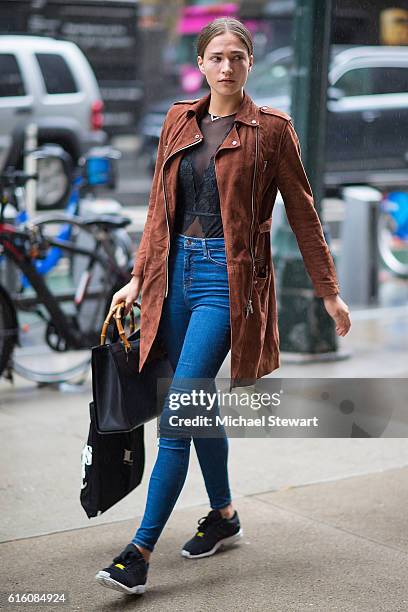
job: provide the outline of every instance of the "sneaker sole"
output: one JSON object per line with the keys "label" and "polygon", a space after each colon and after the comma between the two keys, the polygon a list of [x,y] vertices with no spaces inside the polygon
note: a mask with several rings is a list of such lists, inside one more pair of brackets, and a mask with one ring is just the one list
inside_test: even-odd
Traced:
{"label": "sneaker sole", "polygon": [[239,542],[239,541],[243,536],[243,530],[241,527],[240,531],[233,535],[218,541],[212,549],[206,552],[199,554],[192,554],[188,551],[182,548],[181,555],[187,558],[194,559],[206,557],[213,555],[221,546],[226,545],[231,545]]}
{"label": "sneaker sole", "polygon": [[124,593],[129,594],[143,594],[146,590],[146,585],[137,585],[134,587],[128,587],[111,578],[109,573],[105,571],[99,571],[95,577],[98,583],[105,587]]}

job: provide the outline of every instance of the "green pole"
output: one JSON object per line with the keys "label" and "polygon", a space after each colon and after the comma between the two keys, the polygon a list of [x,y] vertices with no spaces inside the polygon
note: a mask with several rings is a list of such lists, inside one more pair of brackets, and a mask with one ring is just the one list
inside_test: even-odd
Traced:
{"label": "green pole", "polygon": [[[325,132],[332,4],[331,0],[297,0],[294,19],[294,61],[292,81],[292,102],[291,115],[300,140],[302,160],[313,191],[316,210],[320,214],[324,186]],[[273,244],[274,262],[276,270],[278,295],[280,347],[282,352],[296,354],[301,361],[331,358],[336,358],[337,342],[334,323],[325,310],[323,300],[315,296],[310,278],[307,273],[294,235],[286,219],[274,235]]]}
{"label": "green pole", "polygon": [[291,115],[301,144],[302,152],[302,160],[313,190],[316,209],[320,215],[323,188],[326,116],[331,24],[332,4],[331,0],[298,0],[296,5],[294,29],[294,71],[292,81]]}

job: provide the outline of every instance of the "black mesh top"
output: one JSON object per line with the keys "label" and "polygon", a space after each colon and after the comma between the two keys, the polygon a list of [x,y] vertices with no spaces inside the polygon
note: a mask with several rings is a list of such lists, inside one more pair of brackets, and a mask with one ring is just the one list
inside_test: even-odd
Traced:
{"label": "black mesh top", "polygon": [[220,211],[219,196],[215,173],[214,156],[218,148],[223,142],[233,126],[235,118],[235,114],[219,118],[212,121],[210,114],[206,113],[199,123],[200,129],[204,137],[202,142],[186,151],[181,161],[178,178],[176,214],[174,232],[195,237],[223,237],[223,229]]}

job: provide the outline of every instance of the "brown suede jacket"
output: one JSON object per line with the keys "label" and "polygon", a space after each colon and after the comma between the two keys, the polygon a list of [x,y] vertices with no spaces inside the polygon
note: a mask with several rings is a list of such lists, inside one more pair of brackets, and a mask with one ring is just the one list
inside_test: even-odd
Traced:
{"label": "brown suede jacket", "polygon": [[[282,196],[290,225],[295,234],[307,271],[311,278],[316,296],[321,297],[340,293],[334,263],[323,234],[321,224],[314,206],[313,195],[301,160],[299,141],[290,116],[283,112],[266,106],[258,107],[244,90],[244,97],[235,118],[236,123],[216,153],[215,164],[226,250],[230,298],[231,344],[231,380],[230,387],[249,384],[279,367],[279,340],[274,272],[270,236],[273,209],[278,189]],[[209,94],[197,100],[177,102],[168,111],[161,134],[146,223],[132,273],[142,277],[141,341],[139,367],[140,372],[148,357],[157,333],[163,303],[168,291],[168,257],[175,215],[177,177],[183,150],[202,142],[203,136],[198,126],[197,118],[208,109],[210,98]]]}

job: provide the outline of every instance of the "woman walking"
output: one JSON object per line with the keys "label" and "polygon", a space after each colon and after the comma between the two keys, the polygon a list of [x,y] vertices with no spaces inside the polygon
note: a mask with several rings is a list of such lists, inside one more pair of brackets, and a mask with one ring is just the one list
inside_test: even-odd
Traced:
{"label": "woman walking", "polygon": [[[186,381],[194,379],[214,380],[226,356],[231,348],[231,387],[250,384],[279,367],[279,342],[273,268],[270,244],[271,215],[278,188],[282,195],[290,224],[295,234],[316,295],[323,298],[326,310],[335,321],[337,335],[344,336],[350,328],[349,309],[340,296],[334,265],[313,202],[313,196],[301,161],[299,143],[290,117],[279,110],[257,106],[243,89],[254,61],[251,34],[242,23],[232,18],[219,18],[202,29],[197,42],[198,66],[208,82],[210,93],[199,100],[177,102],[168,111],[161,134],[146,223],[130,282],[114,295],[112,306],[124,300],[128,312],[142,289],[140,371],[157,337],[164,343],[174,371],[174,378],[169,393],[185,389]],[[223,428],[218,428],[215,437],[195,436],[194,431],[169,425],[170,408],[166,399],[160,422],[157,459],[151,475],[143,519],[132,540],[110,565],[97,573],[96,578],[102,585],[127,593],[145,592],[150,556],[180,494],[187,474],[191,441],[193,439],[211,507],[207,516],[200,519],[196,533],[182,548],[181,553],[190,560],[213,555],[220,546],[238,542],[243,533],[237,512],[233,506],[227,470],[228,441]]]}

